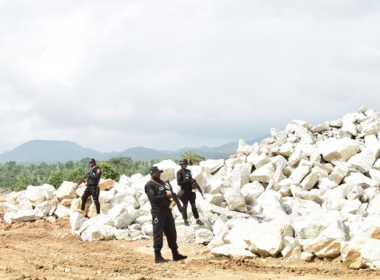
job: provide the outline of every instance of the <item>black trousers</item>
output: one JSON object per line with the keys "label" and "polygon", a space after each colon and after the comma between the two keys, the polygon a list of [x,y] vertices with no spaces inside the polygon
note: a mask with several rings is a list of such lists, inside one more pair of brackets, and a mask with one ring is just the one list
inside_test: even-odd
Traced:
{"label": "black trousers", "polygon": [[187,211],[189,201],[192,209],[192,212],[194,216],[194,218],[198,219],[199,218],[199,214],[197,209],[196,206],[195,199],[196,201],[196,193],[194,192],[186,192],[181,190],[178,195],[183,204],[183,210],[182,215],[184,220],[188,220]]}
{"label": "black trousers", "polygon": [[151,212],[152,216],[153,232],[154,243],[153,245],[155,253],[160,253],[163,246],[163,234],[165,234],[169,248],[173,251],[176,252],[178,248],[177,243],[177,234],[174,219],[172,213],[170,209],[163,209],[159,212],[153,211]]}
{"label": "black trousers", "polygon": [[97,214],[100,214],[100,210],[99,195],[99,187],[97,186],[87,186],[83,195],[82,196],[82,201],[81,210],[85,210],[85,207],[87,199],[91,196],[96,207]]}

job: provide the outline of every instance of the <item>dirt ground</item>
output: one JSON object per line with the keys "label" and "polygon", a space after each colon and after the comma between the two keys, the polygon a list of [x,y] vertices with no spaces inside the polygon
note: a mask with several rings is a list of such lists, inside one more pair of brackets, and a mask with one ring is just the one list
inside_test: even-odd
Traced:
{"label": "dirt ground", "polygon": [[[205,252],[205,246],[194,244],[179,244],[180,253],[188,255],[188,260],[177,262],[170,261],[164,264],[154,264],[153,258],[152,240],[132,241],[134,242],[116,240],[92,242],[82,242],[79,237],[71,235],[69,221],[65,219],[60,219],[54,225],[44,221],[8,225],[0,222],[0,279],[123,279],[146,280],[173,279],[263,279],[267,280],[284,279],[320,280],[333,279],[345,279],[349,280],[366,279],[380,279],[380,272],[367,270],[353,270],[345,268],[339,259],[331,260],[318,260],[308,263],[277,258],[272,258],[248,260],[231,260],[227,258],[217,258]],[[163,256],[169,259],[171,255],[165,242]]]}

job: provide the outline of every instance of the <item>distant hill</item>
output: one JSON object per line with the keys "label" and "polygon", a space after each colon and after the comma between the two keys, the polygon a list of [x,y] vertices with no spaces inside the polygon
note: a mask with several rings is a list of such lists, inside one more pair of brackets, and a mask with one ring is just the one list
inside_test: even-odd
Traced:
{"label": "distant hill", "polygon": [[[122,157],[129,157],[135,160],[150,160],[154,159],[161,160],[170,158],[174,160],[179,159],[181,154],[188,149],[194,149],[202,156],[208,159],[215,159],[228,158],[230,155],[235,154],[238,146],[238,141],[228,143],[218,147],[207,147],[205,146],[197,148],[185,148],[174,151],[162,151],[141,147],[130,148],[120,152],[100,152],[89,148],[85,148],[73,142],[68,141],[48,140],[32,140],[21,145],[11,151],[0,154],[0,163],[12,161],[19,163],[33,163],[44,162],[48,163],[59,162],[65,162],[70,160],[77,161],[89,157],[99,160],[107,160],[113,157],[119,156]],[[268,136],[264,136],[246,141],[246,142],[251,145],[256,142],[260,142]]]}
{"label": "distant hill", "polygon": [[66,141],[44,140],[33,140],[25,143],[19,146],[12,151],[6,152],[0,155],[0,162],[2,163],[10,161],[15,161],[19,163],[36,162],[64,162],[70,160],[79,160],[86,157],[98,157],[102,154],[94,149],[84,148],[77,144],[72,142]]}

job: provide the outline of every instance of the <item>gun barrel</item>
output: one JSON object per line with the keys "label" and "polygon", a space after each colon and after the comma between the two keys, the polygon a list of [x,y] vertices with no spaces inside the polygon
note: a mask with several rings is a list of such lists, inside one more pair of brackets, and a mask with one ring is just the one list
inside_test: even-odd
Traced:
{"label": "gun barrel", "polygon": [[178,208],[181,213],[183,212],[183,209],[181,204],[176,193],[174,192],[172,187],[169,181],[165,181],[164,183],[168,186],[170,191],[172,194],[173,201],[175,202]]}

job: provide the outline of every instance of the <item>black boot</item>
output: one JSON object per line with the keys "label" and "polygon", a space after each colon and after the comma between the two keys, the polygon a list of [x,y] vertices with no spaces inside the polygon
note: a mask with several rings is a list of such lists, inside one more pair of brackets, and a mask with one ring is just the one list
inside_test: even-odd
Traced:
{"label": "black boot", "polygon": [[164,259],[161,254],[162,253],[155,253],[155,263],[165,263],[169,261],[165,259]]}
{"label": "black boot", "polygon": [[173,259],[173,261],[177,261],[182,260],[187,258],[188,257],[180,254],[179,254],[177,250],[176,251],[172,251]]}

